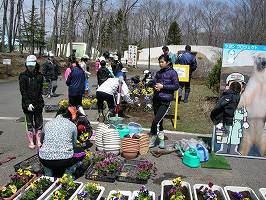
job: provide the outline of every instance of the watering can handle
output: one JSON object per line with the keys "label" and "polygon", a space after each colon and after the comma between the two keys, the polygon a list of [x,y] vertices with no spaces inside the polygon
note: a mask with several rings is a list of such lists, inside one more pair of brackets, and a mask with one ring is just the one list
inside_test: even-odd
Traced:
{"label": "watering can handle", "polygon": [[175,144],[175,148],[179,150],[181,153],[183,157],[184,153],[178,144]]}

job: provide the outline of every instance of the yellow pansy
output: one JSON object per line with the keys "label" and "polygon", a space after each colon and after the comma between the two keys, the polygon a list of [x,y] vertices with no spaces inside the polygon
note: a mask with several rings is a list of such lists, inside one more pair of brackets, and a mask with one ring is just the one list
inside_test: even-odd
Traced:
{"label": "yellow pansy", "polygon": [[18,175],[22,176],[23,174],[23,170],[22,169],[18,169],[17,172]]}
{"label": "yellow pansy", "polygon": [[31,176],[33,174],[28,170],[24,170],[24,174],[27,176]]}
{"label": "yellow pansy", "polygon": [[0,187],[0,191],[4,192],[4,190],[5,192],[7,188],[6,187],[2,187],[1,189]]}
{"label": "yellow pansy", "polygon": [[172,184],[175,186],[181,186],[182,185],[182,181],[181,177],[178,177],[172,180]]}
{"label": "yellow pansy", "polygon": [[9,185],[9,187],[11,190],[14,195],[17,191],[17,187],[14,185]]}
{"label": "yellow pansy", "polygon": [[250,200],[250,198],[245,198],[242,200]]}

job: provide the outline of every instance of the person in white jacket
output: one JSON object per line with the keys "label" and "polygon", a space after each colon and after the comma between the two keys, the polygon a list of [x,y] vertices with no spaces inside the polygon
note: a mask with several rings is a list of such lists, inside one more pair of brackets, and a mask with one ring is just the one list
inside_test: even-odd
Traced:
{"label": "person in white jacket", "polygon": [[[104,101],[106,101],[108,106],[109,111],[112,113],[114,113],[115,108],[116,104],[115,100],[114,95],[121,92],[121,96],[129,103],[133,103],[132,98],[131,100],[129,90],[127,85],[123,79],[123,77],[119,77],[121,78],[108,78],[105,82],[100,85],[96,92],[97,103],[98,109],[99,119],[103,119],[101,118],[104,117],[103,113]],[[120,90],[119,92],[119,87],[121,87]]]}

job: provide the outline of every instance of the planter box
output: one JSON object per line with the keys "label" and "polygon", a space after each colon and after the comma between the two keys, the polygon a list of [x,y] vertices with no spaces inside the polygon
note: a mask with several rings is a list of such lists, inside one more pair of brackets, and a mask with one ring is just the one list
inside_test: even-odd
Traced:
{"label": "planter box", "polygon": [[[29,183],[27,183],[18,190],[17,191],[17,192],[10,197],[6,198],[3,198],[3,200],[11,200],[18,196],[22,190],[23,191],[26,187],[27,188],[30,183],[36,178],[36,176],[34,173],[33,176],[28,182]],[[8,186],[9,183],[5,185],[5,187]]]}
{"label": "planter box", "polygon": [[[41,200],[47,197],[52,190],[53,190],[57,187],[56,185],[58,181],[58,179],[52,177],[42,176],[37,179],[38,180],[42,178],[46,178],[49,179],[53,182],[51,186],[36,200]],[[23,192],[17,196],[14,200],[20,200],[22,196]],[[30,188],[28,187],[24,190],[26,191]]]}
{"label": "planter box", "polygon": [[[132,196],[132,200],[134,200],[137,196],[138,198],[139,191],[134,191]],[[151,191],[149,191],[149,195],[153,197],[151,198],[154,200],[156,200],[155,197],[155,193]]]}
{"label": "planter box", "polygon": [[[74,183],[78,183],[79,185],[79,186],[73,194],[68,200],[74,200],[74,199],[83,187],[85,185],[81,182],[74,181]],[[47,195],[49,196],[44,199],[46,200],[50,200],[51,196],[52,198],[53,192],[54,192],[61,188],[61,185],[60,185],[54,189],[51,193],[52,194]]]}
{"label": "planter box", "polygon": [[129,191],[119,191],[114,190],[110,191],[110,192],[108,196],[107,200],[111,200],[111,195],[119,192],[123,195],[128,196],[128,200],[131,200],[132,198],[132,193]]}
{"label": "planter box", "polygon": [[[195,184],[193,187],[194,199],[197,200],[198,200],[198,198],[196,190],[200,188],[202,186],[204,186],[204,188],[208,186],[207,184]],[[227,198],[223,189],[222,188],[222,187],[215,185],[214,184],[212,188],[214,192],[215,190],[216,192],[216,190],[220,192],[224,200],[227,200]]]}
{"label": "planter box", "polygon": [[260,188],[259,190],[261,199],[264,200],[266,200],[266,188]]}
{"label": "planter box", "polygon": [[[161,184],[161,200],[164,200],[164,186],[171,185],[172,185],[171,181],[169,180],[164,180]],[[184,186],[188,188],[189,194],[189,198],[192,200],[193,200],[193,198],[190,184],[188,182],[184,182],[183,180],[182,186]]]}
{"label": "planter box", "polygon": [[[99,186],[100,190],[101,190],[99,195],[98,196],[96,200],[100,200],[103,195],[103,194],[105,190],[105,188],[101,186]],[[78,193],[78,194],[84,191],[85,187],[85,186],[84,184],[82,188]]]}
{"label": "planter box", "polygon": [[227,187],[224,187],[225,193],[228,200],[230,200],[231,199],[229,195],[228,191],[237,192],[241,192],[246,191],[250,192],[252,200],[259,200],[259,199],[255,193],[251,188],[247,187],[230,186],[225,186]]}

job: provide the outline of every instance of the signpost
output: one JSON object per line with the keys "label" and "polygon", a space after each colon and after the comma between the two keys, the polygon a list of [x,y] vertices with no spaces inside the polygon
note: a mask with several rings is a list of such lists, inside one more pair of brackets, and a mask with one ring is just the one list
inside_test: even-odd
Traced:
{"label": "signpost", "polygon": [[128,54],[128,64],[132,66],[137,66],[137,46],[131,45],[129,45]]}
{"label": "signpost", "polygon": [[[189,74],[190,66],[188,65],[184,65],[177,64],[173,65],[174,70],[178,73],[179,82],[189,82]],[[175,96],[176,96],[175,105],[174,122],[174,127],[176,130],[177,126],[177,121],[179,105],[178,102],[178,98],[179,94],[177,89]]]}

